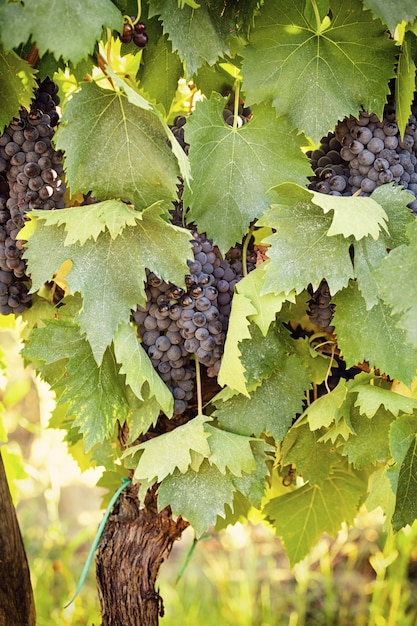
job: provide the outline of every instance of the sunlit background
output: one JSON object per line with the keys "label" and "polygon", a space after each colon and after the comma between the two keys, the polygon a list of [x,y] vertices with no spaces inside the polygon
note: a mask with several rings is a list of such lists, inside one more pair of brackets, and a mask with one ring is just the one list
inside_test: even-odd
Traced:
{"label": "sunlit background", "polygon": [[[336,538],[324,536],[309,556],[291,570],[279,540],[255,512],[247,525],[238,524],[217,534],[210,532],[195,544],[192,529],[187,529],[161,569],[158,584],[164,603],[165,615],[160,622],[163,626],[303,626],[414,626],[417,622],[417,524],[406,528],[395,537],[385,531],[381,510],[370,512],[362,511],[353,528],[344,527]],[[105,491],[95,486],[102,473],[95,468],[82,471],[67,451],[63,431],[47,427],[54,404],[53,392],[29,368],[25,369],[20,352],[19,334],[6,317],[0,330],[0,344],[7,370],[0,370],[0,445],[28,557],[36,605],[38,626],[98,626],[101,622],[95,584],[94,565],[90,570],[80,594],[70,606],[63,608],[73,595],[103,514],[101,499]]]}

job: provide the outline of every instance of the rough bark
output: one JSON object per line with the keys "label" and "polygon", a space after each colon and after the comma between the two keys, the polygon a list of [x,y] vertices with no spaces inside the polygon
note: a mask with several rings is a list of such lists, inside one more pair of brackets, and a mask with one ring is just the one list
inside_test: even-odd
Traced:
{"label": "rough bark", "polygon": [[27,559],[19,526],[9,489],[2,459],[0,453],[0,626],[35,626],[36,617],[34,601]]}
{"label": "rough bark", "polygon": [[156,580],[161,563],[170,552],[175,540],[179,539],[183,531],[189,524],[182,519],[174,520],[168,507],[159,513],[157,509],[155,489],[148,492],[143,506],[138,502],[136,485],[130,486],[121,494],[107,523],[97,550],[96,559],[96,571],[103,626],[158,626],[159,616],[163,616],[164,611],[162,599],[155,586]]}

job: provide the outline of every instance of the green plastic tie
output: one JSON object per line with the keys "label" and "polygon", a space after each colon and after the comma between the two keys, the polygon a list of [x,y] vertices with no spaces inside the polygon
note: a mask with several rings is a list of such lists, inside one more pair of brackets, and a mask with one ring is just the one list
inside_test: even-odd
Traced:
{"label": "green plastic tie", "polygon": [[77,598],[84,583],[89,569],[93,560],[95,552],[100,540],[106,524],[112,509],[122,491],[131,483],[130,479],[122,478],[123,483],[117,490],[112,497],[107,507],[102,520],[98,528],[94,541],[92,545],[82,572],[75,592],[73,596],[70,600],[63,608],[67,608]]}

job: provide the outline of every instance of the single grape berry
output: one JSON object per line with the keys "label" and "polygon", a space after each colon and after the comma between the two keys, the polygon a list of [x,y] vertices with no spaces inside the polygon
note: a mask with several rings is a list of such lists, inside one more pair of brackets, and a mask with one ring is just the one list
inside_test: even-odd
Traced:
{"label": "single grape berry", "polygon": [[119,33],[119,38],[122,43],[127,44],[131,42],[132,41],[133,29],[132,25],[128,22],[125,22],[123,26],[123,31],[120,35]]}

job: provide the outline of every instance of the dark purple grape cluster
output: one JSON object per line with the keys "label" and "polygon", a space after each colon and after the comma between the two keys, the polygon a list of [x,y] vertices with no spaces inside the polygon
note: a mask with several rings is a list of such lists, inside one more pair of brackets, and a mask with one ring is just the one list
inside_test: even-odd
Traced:
{"label": "dark purple grape cluster", "polygon": [[368,197],[376,187],[388,183],[398,184],[412,193],[416,199],[409,204],[410,209],[417,215],[417,110],[412,113],[406,127],[404,137],[401,137],[395,117],[395,103],[391,101],[385,106],[383,120],[379,119],[375,114],[362,111],[357,118],[351,116],[338,123],[334,133],[330,133],[322,139],[319,148],[308,153],[314,173],[308,188],[324,194],[349,196],[358,193]]}
{"label": "dark purple grape cluster", "polygon": [[[206,236],[193,231],[193,260],[188,261],[189,273],[185,277],[185,289],[167,283],[148,271],[146,284],[147,302],[146,307],[138,307],[133,315],[142,343],[156,370],[172,391],[174,398],[174,415],[183,414],[194,393],[195,383],[195,369],[193,358],[206,367],[208,377],[215,377],[219,372],[235,285],[242,277],[241,249],[237,247],[231,250],[228,258],[222,259],[219,251]],[[249,257],[248,269],[253,269],[255,261],[252,253]]]}
{"label": "dark purple grape cluster", "polygon": [[185,115],[177,115],[173,121],[173,123],[169,126],[174,136],[186,154],[188,154],[189,150],[189,144],[185,142],[184,137],[184,129],[187,119]]}
{"label": "dark purple grape cluster", "polygon": [[[394,100],[391,98],[385,107],[382,121],[375,114],[361,111],[358,117],[351,116],[338,123],[334,131],[322,138],[318,148],[307,153],[314,173],[310,180],[309,188],[320,193],[339,196],[350,196],[354,194],[369,196],[377,187],[387,183],[392,183],[402,186],[416,197],[408,206],[417,216],[417,107],[414,103],[403,138],[401,137],[396,120]],[[317,291],[313,293],[310,302],[310,319],[325,332],[332,332],[331,320],[334,310],[326,281],[322,281]]]}
{"label": "dark purple grape cluster", "polygon": [[15,117],[0,137],[0,314],[21,313],[30,305],[31,298],[28,292],[28,280],[25,262],[22,258],[23,241],[19,240],[18,234],[25,222],[25,214],[34,209],[43,209],[47,210],[63,208],[65,204],[64,200],[65,186],[62,181],[63,175],[62,155],[55,150],[51,142],[59,118],[56,107],[59,103],[56,86],[48,77],[37,86],[30,109],[21,109],[19,119]]}
{"label": "dark purple grape cluster", "polygon": [[321,329],[328,333],[333,333],[334,328],[331,324],[335,306],[331,301],[331,296],[327,281],[322,280],[317,290],[311,294],[312,296],[309,302],[309,310],[308,312],[311,322],[316,325]]}
{"label": "dark purple grape cluster", "polygon": [[131,21],[126,20],[123,25],[123,32],[119,34],[119,38],[122,43],[127,44],[133,42],[138,48],[143,48],[147,45],[148,41],[148,37],[146,33],[146,27],[144,23],[140,22],[135,22],[136,18],[132,16]]}

